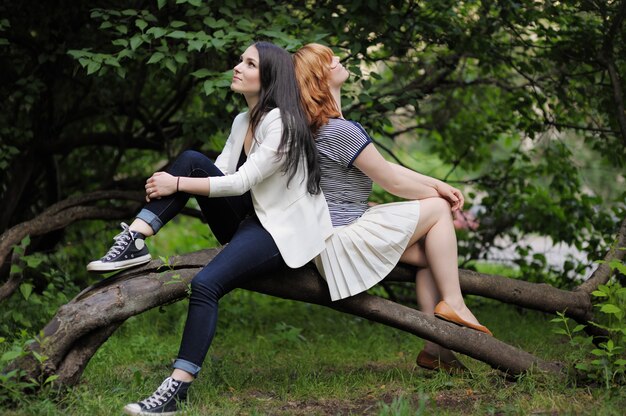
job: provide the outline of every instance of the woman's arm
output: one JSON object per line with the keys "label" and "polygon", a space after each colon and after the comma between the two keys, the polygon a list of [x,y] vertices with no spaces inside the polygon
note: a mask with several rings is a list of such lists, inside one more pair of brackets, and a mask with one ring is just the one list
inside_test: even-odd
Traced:
{"label": "woman's arm", "polygon": [[282,122],[279,110],[275,109],[266,115],[258,128],[258,142],[254,146],[254,151],[249,154],[245,163],[234,174],[205,178],[181,177],[175,177],[165,172],[156,172],[146,182],[147,199],[167,196],[179,191],[185,192],[196,195],[215,197],[241,195],[249,190],[254,186],[273,174],[283,166],[283,160],[278,159],[278,149],[282,135]]}
{"label": "woman's arm", "polygon": [[409,199],[423,199],[433,197],[441,197],[447,200],[451,205],[452,211],[462,208],[464,201],[463,195],[458,189],[454,188],[442,181],[413,171],[388,161],[383,158],[374,145],[370,143],[359,155],[355,160],[353,164],[385,190],[390,193],[399,197]]}

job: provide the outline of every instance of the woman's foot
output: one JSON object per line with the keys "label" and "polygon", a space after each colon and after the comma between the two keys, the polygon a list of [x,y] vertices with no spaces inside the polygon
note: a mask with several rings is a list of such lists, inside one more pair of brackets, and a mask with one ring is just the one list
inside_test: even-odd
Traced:
{"label": "woman's foot", "polygon": [[451,306],[444,301],[440,301],[436,306],[434,312],[435,316],[439,318],[456,324],[462,326],[482,332],[487,334],[493,336],[490,330],[486,327],[478,323],[478,322],[471,312],[465,307],[467,310],[465,314],[467,317],[466,319],[462,318]]}
{"label": "woman's foot", "polygon": [[468,370],[454,355],[451,350],[440,348],[439,353],[435,352],[430,352],[425,349],[418,354],[416,361],[417,365],[428,370],[438,370],[445,371],[450,374],[458,374]]}
{"label": "woman's foot", "polygon": [[115,243],[109,250],[105,256],[98,260],[90,262],[87,266],[87,270],[93,272],[104,273],[121,270],[127,268],[144,264],[151,260],[151,256],[145,243],[145,236],[138,232],[130,230],[127,224],[121,223],[123,231],[114,237]]}
{"label": "woman's foot", "polygon": [[168,376],[155,392],[149,397],[139,402],[126,405],[123,410],[126,414],[134,416],[147,416],[156,415],[165,416],[174,415],[178,413],[180,409],[180,404],[186,400],[187,395],[187,391],[191,383],[176,380]]}

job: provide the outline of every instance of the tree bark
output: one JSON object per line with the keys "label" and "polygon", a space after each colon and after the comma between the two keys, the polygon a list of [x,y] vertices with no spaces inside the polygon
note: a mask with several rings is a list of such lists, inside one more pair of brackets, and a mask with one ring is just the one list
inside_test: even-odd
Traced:
{"label": "tree bark", "polygon": [[[98,191],[88,194],[69,198],[52,205],[42,213],[33,219],[16,225],[0,235],[0,267],[4,263],[13,250],[13,246],[18,244],[27,236],[38,236],[64,228],[77,221],[88,219],[122,219],[130,217],[138,210],[139,204],[143,197],[143,193],[139,192],[117,191]],[[19,286],[22,277],[18,275],[9,275],[8,279],[0,288],[0,302],[10,297]],[[112,199],[137,201],[137,204],[130,204],[125,207],[98,206],[88,205],[101,200],[109,201]],[[13,265],[18,258],[14,255],[11,261]]]}
{"label": "tree bark", "polygon": [[[176,265],[174,269],[167,267],[158,259],[143,267],[121,273],[112,278],[102,281],[78,294],[72,301],[62,307],[43,330],[43,337],[40,342],[33,344],[32,348],[49,358],[43,367],[30,355],[24,356],[12,363],[8,370],[18,367],[26,371],[28,376],[41,379],[56,373],[60,384],[73,385],[78,381],[89,360],[101,345],[127,318],[158,306],[185,298],[188,283],[198,271],[218,253],[221,249],[209,249],[173,258],[171,264]],[[287,269],[272,276],[265,276],[243,287],[261,293],[325,306],[397,328],[448,347],[484,362],[499,370],[515,375],[534,368],[554,374],[560,374],[561,364],[548,362],[487,335],[440,320],[435,317],[379,297],[364,293],[336,302],[331,301],[326,284],[311,266],[295,270]]]}

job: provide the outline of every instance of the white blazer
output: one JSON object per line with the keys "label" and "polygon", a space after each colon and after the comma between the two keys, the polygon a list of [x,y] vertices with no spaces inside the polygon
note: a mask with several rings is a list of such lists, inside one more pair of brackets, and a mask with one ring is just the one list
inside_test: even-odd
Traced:
{"label": "white blazer", "polygon": [[279,109],[275,108],[265,115],[258,127],[245,163],[236,171],[236,166],[240,156],[249,124],[249,116],[247,112],[239,114],[234,120],[230,135],[221,154],[216,158],[215,165],[226,175],[222,177],[210,177],[210,197],[220,197],[241,195],[250,190],[255,211],[262,225],[272,236],[286,264],[292,268],[298,268],[310,261],[325,248],[325,240],[332,234],[333,230],[328,207],[323,194],[311,195],[306,189],[306,168],[302,165],[287,186],[288,176],[282,171],[284,158],[279,159],[278,148],[281,140],[283,126]]}

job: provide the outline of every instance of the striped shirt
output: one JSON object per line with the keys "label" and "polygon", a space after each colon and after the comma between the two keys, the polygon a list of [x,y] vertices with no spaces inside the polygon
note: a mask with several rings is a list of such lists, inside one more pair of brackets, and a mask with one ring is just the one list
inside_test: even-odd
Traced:
{"label": "striped shirt", "polygon": [[333,226],[340,226],[350,224],[361,216],[368,207],[367,203],[372,189],[372,180],[352,164],[367,145],[373,141],[358,123],[342,119],[330,119],[327,124],[321,127],[316,138],[316,144],[320,158],[321,176],[320,185],[327,201]]}

